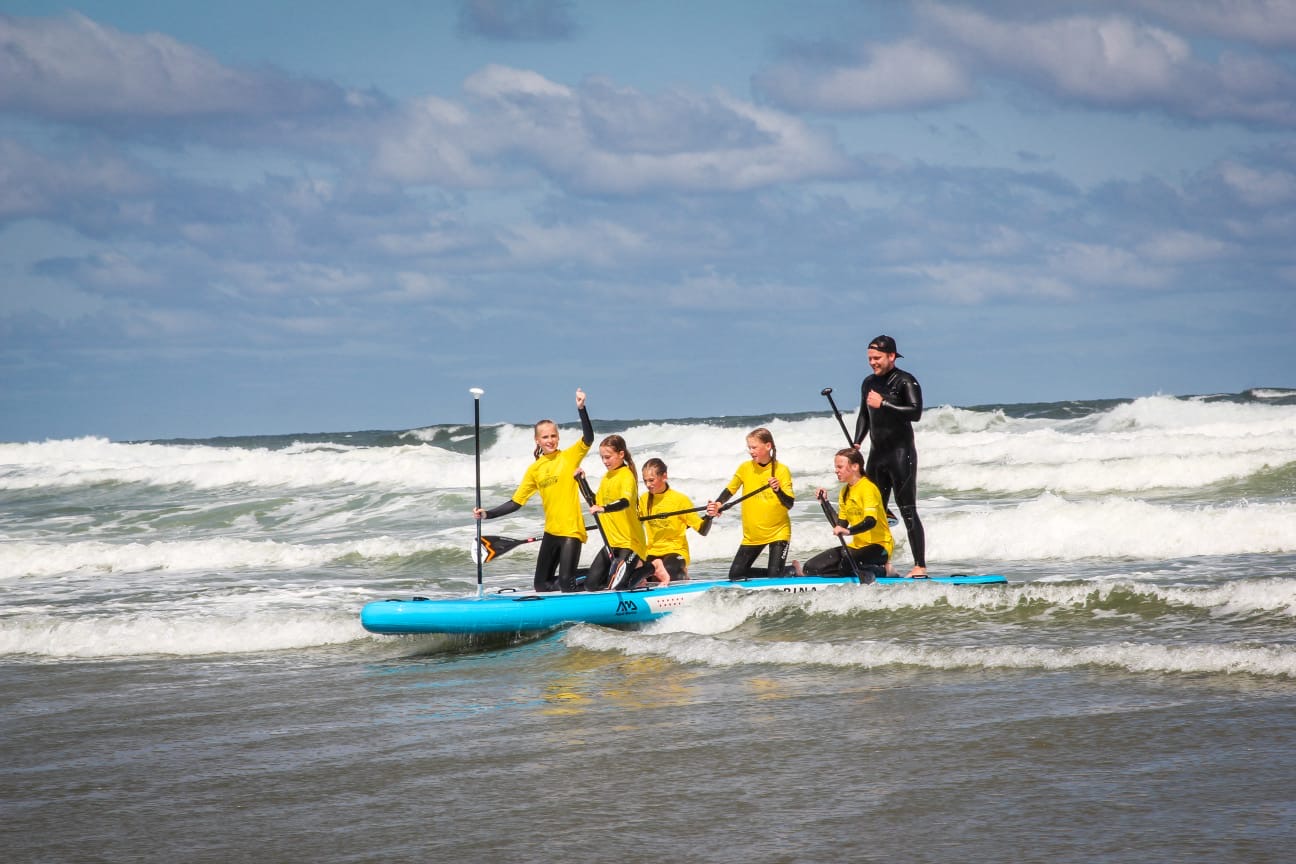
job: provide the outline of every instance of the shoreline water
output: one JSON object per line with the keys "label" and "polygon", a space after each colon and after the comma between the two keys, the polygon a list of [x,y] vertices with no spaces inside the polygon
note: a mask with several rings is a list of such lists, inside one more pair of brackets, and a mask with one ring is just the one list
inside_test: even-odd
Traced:
{"label": "shoreline water", "polygon": [[[454,596],[472,592],[472,427],[134,444],[97,439],[0,445],[0,739],[7,743],[0,775],[0,843],[13,860],[215,861],[546,860],[616,854],[628,861],[1004,860],[1278,861],[1296,838],[1296,420],[1296,390],[1201,398],[1156,396],[1101,404],[931,409],[919,426],[920,503],[935,569],[1006,573],[1004,589],[840,590],[805,596],[707,598],[638,632],[580,626],[535,638],[375,637],[358,627],[362,603],[391,596]],[[597,434],[623,432],[638,458],[662,455],[676,484],[697,501],[714,495],[746,456],[742,438],[753,424],[770,425],[795,480],[794,555],[827,545],[808,493],[825,481],[841,429],[825,414],[595,424]],[[486,502],[509,496],[530,455],[530,427],[497,424],[486,429],[483,469]],[[722,576],[740,536],[735,518],[693,542],[696,572]],[[529,586],[535,552],[521,547],[490,564],[490,586]],[[535,504],[491,525],[494,533],[526,537],[540,525]]]}

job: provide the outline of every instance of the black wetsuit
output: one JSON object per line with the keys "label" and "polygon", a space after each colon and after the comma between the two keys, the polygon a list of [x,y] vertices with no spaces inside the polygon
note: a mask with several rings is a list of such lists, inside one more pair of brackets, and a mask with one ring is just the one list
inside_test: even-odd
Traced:
{"label": "black wetsuit", "polygon": [[[888,504],[892,491],[904,522],[915,566],[926,567],[924,530],[916,509],[917,477],[918,463],[912,424],[921,418],[923,404],[920,385],[913,375],[894,366],[886,375],[870,375],[862,382],[860,411],[853,440],[856,446],[860,446],[866,436],[870,439],[870,449],[866,465],[866,474],[878,486],[884,505]],[[868,408],[867,397],[870,391],[880,392],[883,401],[879,408]]]}

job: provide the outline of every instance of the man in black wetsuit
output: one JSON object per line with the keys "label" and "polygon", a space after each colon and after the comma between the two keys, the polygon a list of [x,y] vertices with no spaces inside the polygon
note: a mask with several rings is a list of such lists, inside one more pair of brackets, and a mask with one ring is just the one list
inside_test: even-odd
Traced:
{"label": "man in black wetsuit", "polygon": [[924,530],[916,509],[917,456],[912,424],[922,418],[922,390],[914,376],[895,366],[896,357],[902,357],[892,336],[882,335],[869,342],[867,355],[873,373],[862,382],[860,410],[853,441],[858,449],[867,435],[871,444],[866,467],[867,476],[878,486],[884,505],[888,504],[893,490],[906,530],[914,565],[908,577],[918,578],[927,576]]}

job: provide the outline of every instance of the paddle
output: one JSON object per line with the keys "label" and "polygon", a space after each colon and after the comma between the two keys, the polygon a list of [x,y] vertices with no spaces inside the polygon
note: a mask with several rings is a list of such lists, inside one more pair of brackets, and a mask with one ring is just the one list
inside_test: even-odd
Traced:
{"label": "paddle", "polygon": [[[611,548],[602,525],[600,514],[594,514],[595,524],[603,541],[603,549],[608,557],[609,567],[609,576],[607,587],[610,588],[618,583],[625,570],[628,562],[624,560],[618,561]],[[589,506],[595,506],[595,496],[583,472],[576,473],[576,479],[582,495]]]}
{"label": "paddle", "polygon": [[[475,461],[475,505],[477,509],[481,510],[481,477],[480,414],[480,399],[484,392],[481,388],[469,388],[474,400],[474,439]],[[483,556],[477,556],[477,586],[479,598],[483,596]],[[479,547],[482,545],[481,520],[475,518],[477,542]]]}
{"label": "paddle", "polygon": [[[582,470],[574,474],[579,489],[588,506],[595,506],[595,496]],[[603,542],[603,548],[610,561],[614,557],[602,527],[600,514],[594,514],[595,525]]]}
{"label": "paddle", "polygon": [[[717,514],[722,513],[745,500],[771,488],[767,485],[757,488],[735,499],[732,499],[724,503]],[[703,525],[699,532],[702,536],[706,536],[715,517],[707,516],[703,518]],[[657,514],[649,518],[661,518],[672,514]],[[681,513],[694,511],[678,511]],[[705,510],[705,507],[695,509]]]}
{"label": "paddle", "polygon": [[[641,516],[641,521],[645,521],[666,518],[673,516],[705,511],[708,505],[701,506]],[[721,512],[729,509],[746,499],[766,490],[769,486],[764,486],[729,501],[722,505]]]}
{"label": "paddle", "polygon": [[[477,563],[490,561],[521,545],[540,541],[544,536],[538,536],[519,539],[493,535],[479,536],[475,550],[470,550],[470,554]],[[586,530],[595,530],[598,526],[592,525],[585,525]]]}
{"label": "paddle", "polygon": [[[832,397],[832,387],[825,387],[820,394],[826,397],[846,438],[848,447],[858,449],[852,437],[845,424],[841,413]],[[898,519],[887,507],[885,512],[889,526],[893,527],[898,524]]]}
{"label": "paddle", "polygon": [[[876,580],[871,571],[862,574],[850,553],[850,549],[843,536],[834,533],[842,547],[843,555],[848,563],[853,574],[862,584],[871,584]],[[826,517],[831,525],[835,528],[837,524],[837,517],[826,496],[820,498],[821,505]]]}
{"label": "paddle", "polygon": [[832,396],[832,387],[825,387],[820,394],[826,397],[839,424],[846,438],[848,447],[854,447],[855,445],[852,437],[846,426],[841,413]]}

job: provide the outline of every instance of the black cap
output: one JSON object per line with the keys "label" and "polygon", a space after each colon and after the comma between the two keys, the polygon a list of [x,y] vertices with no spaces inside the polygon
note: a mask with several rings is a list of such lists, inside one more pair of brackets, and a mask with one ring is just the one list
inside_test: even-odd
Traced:
{"label": "black cap", "polygon": [[899,358],[904,356],[898,352],[895,340],[891,336],[885,335],[879,335],[869,343],[868,348],[887,354],[894,354]]}

